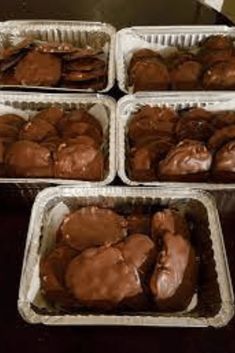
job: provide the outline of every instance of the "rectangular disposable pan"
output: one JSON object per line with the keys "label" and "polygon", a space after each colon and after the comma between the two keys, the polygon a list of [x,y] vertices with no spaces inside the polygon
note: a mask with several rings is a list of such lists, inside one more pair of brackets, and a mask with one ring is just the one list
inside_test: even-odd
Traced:
{"label": "rectangular disposable pan", "polygon": [[136,27],[124,28],[117,32],[116,39],[116,62],[117,78],[119,87],[123,92],[132,93],[128,85],[128,77],[127,70],[131,55],[135,51],[139,49],[145,48],[168,51],[177,47],[185,48],[196,45],[203,39],[211,35],[221,34],[235,37],[235,27],[219,26],[158,26],[138,26]]}
{"label": "rectangular disposable pan", "polygon": [[[198,327],[213,326],[218,327],[226,325],[233,315],[233,294],[224,244],[218,215],[213,197],[203,191],[168,189],[109,187],[105,188],[81,188],[60,186],[56,188],[49,188],[41,192],[37,197],[32,210],[25,250],[19,294],[18,309],[23,318],[30,323],[42,323],[50,325],[127,325],[150,326],[179,326]],[[59,311],[50,307],[41,296],[40,291],[39,264],[42,255],[54,245],[57,228],[63,218],[69,211],[88,205],[93,205],[113,208],[124,213],[138,207],[144,207],[148,209],[155,209],[165,207],[172,207],[178,210],[193,222],[194,226],[193,238],[196,250],[200,258],[198,287],[194,306],[182,312],[165,314],[157,312],[128,312],[117,314],[99,314],[79,312],[75,314],[63,314]]]}
{"label": "rectangular disposable pan", "polygon": [[140,93],[133,95],[128,95],[120,99],[117,105],[117,118],[118,130],[117,134],[118,154],[118,173],[124,184],[137,186],[138,185],[152,186],[171,187],[184,187],[197,188],[209,190],[230,189],[235,189],[235,183],[212,183],[200,182],[194,183],[154,181],[152,182],[143,182],[131,180],[128,175],[128,166],[127,155],[129,148],[127,136],[127,126],[132,114],[145,105],[164,107],[168,107],[177,110],[193,107],[201,107],[211,111],[219,111],[230,110],[235,111],[235,95],[232,93],[214,92],[201,93],[195,92],[196,93],[183,92],[179,93],[167,92],[163,92],[159,93]]}
{"label": "rectangular disposable pan", "polygon": [[96,182],[90,182],[75,180],[48,178],[14,178],[0,177],[0,187],[4,187],[5,184],[9,184],[19,190],[26,189],[33,191],[38,190],[46,186],[53,184],[68,184],[95,185],[106,185],[112,182],[116,174],[115,151],[115,101],[111,98],[103,95],[87,94],[59,94],[37,93],[0,92],[0,122],[1,120],[1,115],[8,113],[15,113],[25,118],[26,120],[35,115],[39,110],[54,106],[61,107],[67,111],[81,107],[88,109],[99,121],[102,126],[104,134],[104,140],[103,149],[104,153],[107,157],[107,168],[105,173],[104,180]]}
{"label": "rectangular disposable pan", "polygon": [[[73,44],[76,46],[83,47],[89,46],[95,49],[104,49],[108,64],[108,75],[107,86],[99,92],[107,92],[113,87],[115,80],[115,59],[114,55],[115,49],[115,35],[116,31],[114,27],[106,23],[79,21],[61,21],[39,20],[23,20],[19,21],[9,21],[1,23],[0,28],[0,48],[7,45],[16,37],[25,37],[27,36],[37,40],[52,42],[65,42]],[[13,86],[1,85],[0,88],[9,88],[50,90],[59,92],[68,91],[68,92],[75,91],[91,92],[91,89],[72,89],[59,87],[25,86]]]}

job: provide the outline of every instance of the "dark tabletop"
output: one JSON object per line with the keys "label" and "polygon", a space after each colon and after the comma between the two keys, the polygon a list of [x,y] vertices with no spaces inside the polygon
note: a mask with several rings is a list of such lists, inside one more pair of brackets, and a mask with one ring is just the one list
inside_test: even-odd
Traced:
{"label": "dark tabletop", "polygon": [[[17,302],[19,282],[31,204],[8,190],[0,190],[0,225],[1,245],[0,268],[0,352],[5,353],[23,352],[42,353],[85,353],[97,352],[118,353],[163,352],[214,353],[235,353],[235,318],[224,328],[216,329],[141,328],[129,327],[51,327],[39,325],[29,325],[22,320],[17,311]],[[228,23],[225,18],[204,7],[198,6],[194,0],[75,0],[0,0],[0,19],[4,20],[17,19],[67,19],[100,21],[112,23],[116,28],[134,25],[171,25]],[[224,212],[222,207],[220,212],[232,280],[235,285],[235,238],[233,232],[235,228],[235,218],[233,214],[234,207],[230,205],[228,212]],[[111,94],[117,98],[121,95],[115,87]],[[230,199],[232,193],[227,193],[226,198]],[[221,195],[217,195],[218,201]]]}

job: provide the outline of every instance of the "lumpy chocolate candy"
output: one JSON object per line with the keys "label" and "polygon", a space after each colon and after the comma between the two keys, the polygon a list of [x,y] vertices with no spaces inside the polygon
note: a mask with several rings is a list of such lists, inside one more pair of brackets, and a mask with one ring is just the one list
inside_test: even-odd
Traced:
{"label": "lumpy chocolate candy", "polygon": [[9,175],[15,177],[52,177],[53,173],[51,153],[48,149],[34,142],[21,140],[14,143],[11,146],[7,151],[5,159]]}
{"label": "lumpy chocolate candy", "polygon": [[136,297],[142,295],[142,288],[138,273],[135,267],[127,264],[124,259],[121,253],[117,248],[107,247],[101,247],[99,248],[92,248],[85,251],[74,259],[70,263],[66,272],[66,284],[69,289],[78,302],[87,307],[105,310],[108,309],[114,309],[123,302],[131,301]]}
{"label": "lumpy chocolate candy", "polygon": [[34,116],[33,120],[35,121],[36,119],[39,120],[43,120],[52,125],[56,127],[59,122],[62,118],[64,114],[63,110],[57,107],[53,107],[52,105],[52,107],[45,109],[42,110]]}
{"label": "lumpy chocolate candy", "polygon": [[68,306],[75,305],[75,301],[66,289],[65,282],[65,273],[68,265],[71,261],[78,253],[73,249],[65,245],[58,245],[44,257],[40,260],[40,272],[41,286],[42,292],[46,298],[48,300],[53,303],[57,303],[64,306]]}
{"label": "lumpy chocolate candy", "polygon": [[104,157],[101,151],[94,146],[85,144],[81,144],[67,145],[65,142],[58,147],[55,157],[55,176],[59,178],[75,179],[91,181],[101,181],[104,177]]}
{"label": "lumpy chocolate candy", "polygon": [[199,80],[201,75],[202,69],[202,67],[200,63],[196,61],[190,60],[181,63],[175,67],[174,67],[170,73],[171,80],[172,84],[172,88],[176,90],[196,90],[200,88]]}
{"label": "lumpy chocolate candy", "polygon": [[176,135],[179,141],[186,139],[190,139],[195,140],[204,141],[206,142],[211,136],[215,130],[213,124],[212,118],[212,114],[208,113],[204,110],[199,108],[200,109],[194,109],[184,114],[182,118],[178,122],[175,129]]}
{"label": "lumpy chocolate candy", "polygon": [[206,39],[202,41],[201,46],[207,49],[212,50],[221,50],[228,49],[233,47],[233,40],[231,37],[222,35],[213,35],[206,38]]}
{"label": "lumpy chocolate candy", "polygon": [[206,177],[211,165],[212,159],[212,155],[204,144],[198,141],[190,140],[185,140],[181,142],[176,146],[172,148],[165,158],[159,164],[159,176],[164,180],[183,180],[187,181],[204,179]]}
{"label": "lumpy chocolate candy", "polygon": [[159,253],[156,266],[150,281],[150,288],[158,310],[165,311],[178,311],[185,310],[191,301],[195,291],[197,272],[197,268],[195,252],[188,239],[181,235],[168,232],[162,237],[162,248]]}
{"label": "lumpy chocolate candy", "polygon": [[229,142],[222,147],[222,148],[218,150],[215,156],[213,166],[213,174],[214,178],[221,182],[230,182],[235,180],[235,138],[234,140]]}
{"label": "lumpy chocolate candy", "polygon": [[62,240],[70,246],[78,250],[82,250],[94,246],[116,243],[117,242],[126,236],[127,230],[127,222],[123,217],[111,210],[94,207],[85,207],[67,216],[62,223],[60,228],[60,232],[62,236]]}
{"label": "lumpy chocolate candy", "polygon": [[55,86],[59,82],[61,75],[61,59],[55,55],[49,54],[44,54],[34,51],[28,53],[17,65],[15,69],[15,76],[17,81],[23,85],[40,86]]}
{"label": "lumpy chocolate candy", "polygon": [[215,132],[209,140],[208,143],[208,145],[211,149],[216,150],[228,142],[234,139],[235,139],[235,123],[234,125],[230,125],[223,128],[215,131]]}
{"label": "lumpy chocolate candy", "polygon": [[179,212],[179,211],[168,209],[166,209],[163,211],[155,213],[152,219],[152,235],[153,239],[157,242],[159,238],[161,238],[165,233],[169,233],[180,234],[186,238],[190,238],[190,233],[188,225],[185,219]]}
{"label": "lumpy chocolate candy", "polygon": [[234,89],[235,87],[235,62],[234,58],[232,59],[224,62],[220,62],[215,64],[212,66],[204,73],[203,78],[203,87],[208,90],[219,90],[217,89],[226,90]]}
{"label": "lumpy chocolate candy", "polygon": [[128,126],[129,130],[129,136],[132,142],[135,143],[146,137],[152,137],[157,138],[162,136],[167,137],[171,136],[173,133],[174,127],[177,121],[178,121],[178,117],[176,113],[172,110],[168,108],[164,108],[145,106],[138,111],[138,112],[134,114]]}
{"label": "lumpy chocolate candy", "polygon": [[130,158],[131,178],[135,180],[144,181],[152,181],[157,179],[156,169],[157,170],[158,163],[161,159],[165,157],[165,156],[172,146],[168,141],[163,139],[159,139],[148,143],[141,147],[137,147],[132,149],[130,154]]}
{"label": "lumpy chocolate candy", "polygon": [[53,125],[46,121],[41,119],[34,119],[31,121],[26,123],[23,127],[20,132],[19,138],[23,140],[27,140],[32,141],[39,142],[47,138],[57,135],[57,131],[55,129]]}
{"label": "lumpy chocolate candy", "polygon": [[132,234],[126,238],[123,242],[116,245],[121,252],[124,258],[127,263],[134,266],[139,272],[141,276],[145,276],[149,271],[156,260],[157,253],[155,245],[148,235],[141,234]]}
{"label": "lumpy chocolate candy", "polygon": [[166,65],[161,61],[156,59],[154,60],[147,59],[144,61],[138,61],[132,70],[132,77],[133,83],[134,89],[133,87],[134,92],[143,91],[148,91],[167,90],[169,86],[170,82],[170,76]]}

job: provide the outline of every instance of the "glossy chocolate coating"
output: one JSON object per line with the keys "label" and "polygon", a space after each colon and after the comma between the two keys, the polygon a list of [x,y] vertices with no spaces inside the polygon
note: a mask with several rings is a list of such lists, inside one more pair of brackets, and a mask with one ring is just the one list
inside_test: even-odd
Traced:
{"label": "glossy chocolate coating", "polygon": [[56,126],[64,114],[63,110],[57,107],[53,107],[53,106],[46,109],[44,109],[39,112],[34,116],[33,120],[39,119],[37,120],[43,120],[52,125],[56,127]]}
{"label": "glossy chocolate coating", "polygon": [[98,181],[104,179],[104,157],[101,151],[92,145],[82,144],[66,145],[68,144],[64,143],[58,147],[57,152],[55,156],[55,176],[59,178],[77,179],[91,181]]}
{"label": "glossy chocolate coating", "polygon": [[144,214],[140,212],[134,212],[127,217],[128,233],[131,234],[139,233],[142,234],[150,234],[151,226],[151,216],[148,214]]}
{"label": "glossy chocolate coating", "polygon": [[15,74],[16,80],[20,82],[22,85],[41,86],[55,86],[60,79],[61,73],[61,59],[55,55],[49,54],[44,54],[34,51],[28,53],[17,65],[15,70]]}
{"label": "glossy chocolate coating", "polygon": [[162,177],[182,175],[195,174],[209,171],[211,165],[212,159],[211,153],[208,150],[204,144],[198,141],[190,140],[184,140],[175,147],[171,149],[164,160],[159,163],[159,173]]}
{"label": "glossy chocolate coating", "polygon": [[219,112],[216,112],[214,115],[213,124],[215,127],[219,129],[225,127],[229,125],[234,125],[235,127],[235,112],[231,111],[223,111]]}
{"label": "glossy chocolate coating", "polygon": [[157,179],[156,169],[158,164],[161,159],[165,157],[165,156],[171,148],[172,144],[167,141],[163,139],[159,139],[148,143],[142,147],[132,148],[130,155],[130,160],[131,176],[134,180],[147,181],[152,181]]}
{"label": "glossy chocolate coating", "polygon": [[200,62],[207,68],[215,64],[216,63],[223,62],[229,60],[232,56],[233,52],[232,48],[227,48],[229,49],[217,50],[203,49],[199,52],[198,57]]}
{"label": "glossy chocolate coating", "polygon": [[117,248],[107,247],[101,247],[99,248],[92,248],[85,251],[74,259],[70,263],[66,272],[66,285],[77,300],[81,303],[90,308],[109,309],[115,308],[122,302],[133,298],[142,294],[142,289],[138,273],[134,266],[130,266],[125,262],[121,253]]}
{"label": "glossy chocolate coating", "polygon": [[230,125],[223,128],[215,131],[215,132],[209,140],[208,145],[211,149],[216,150],[228,142],[235,139],[235,123],[234,125]]}
{"label": "glossy chocolate coating", "polygon": [[223,146],[220,150],[218,150],[215,156],[213,166],[213,171],[214,173],[219,172],[231,172],[235,174],[235,138],[234,140],[229,142]]}
{"label": "glossy chocolate coating", "polygon": [[163,211],[155,213],[152,219],[152,235],[153,239],[157,242],[159,238],[161,238],[165,233],[180,234],[184,237],[189,239],[190,238],[190,234],[188,225],[185,219],[178,211],[169,209],[166,209]]}
{"label": "glossy chocolate coating", "polygon": [[40,266],[40,270],[41,288],[43,293],[48,300],[52,302],[58,302],[63,305],[69,305],[73,302],[72,298],[66,290],[65,283],[65,272],[68,265],[73,258],[78,254],[76,251],[65,245],[57,245],[53,250],[48,253],[45,257],[41,259]]}
{"label": "glossy chocolate coating", "polygon": [[14,143],[7,151],[5,159],[7,166],[8,171],[10,176],[17,177],[52,177],[53,174],[52,165],[51,153],[48,149],[34,142],[21,140]]}
{"label": "glossy chocolate coating", "polygon": [[0,123],[2,123],[6,124],[20,128],[25,123],[25,119],[22,118],[22,117],[15,114],[2,114],[4,115],[0,115]]}
{"label": "glossy chocolate coating", "polygon": [[218,35],[213,35],[208,37],[201,43],[202,48],[203,47],[212,50],[219,50],[228,49],[233,47],[233,40],[230,36]]}
{"label": "glossy chocolate coating", "polygon": [[233,59],[226,61],[217,63],[212,66],[207,70],[206,71],[203,76],[203,87],[208,90],[219,90],[217,89],[225,90],[234,89],[235,87],[235,60]]}
{"label": "glossy chocolate coating", "polygon": [[148,272],[156,259],[157,253],[155,245],[149,236],[142,234],[133,234],[129,236],[121,243],[120,242],[117,246],[121,252],[126,262],[127,263],[134,266],[139,272],[141,276],[145,276]]}
{"label": "glossy chocolate coating", "polygon": [[172,88],[178,90],[194,90],[199,88],[200,87],[199,80],[201,75],[202,69],[201,64],[196,61],[189,60],[180,64],[173,69],[170,73],[171,78]]}
{"label": "glossy chocolate coating", "polygon": [[150,288],[158,309],[162,311],[180,311],[186,309],[190,302],[195,291],[197,272],[196,256],[193,248],[188,240],[180,234],[174,234],[169,232],[164,234],[162,241],[162,248],[158,257],[156,266],[150,281]]}
{"label": "glossy chocolate coating", "polygon": [[[192,112],[187,114],[183,114],[184,117],[180,118],[178,122],[175,129],[176,135],[179,141],[186,139],[190,139],[194,140],[205,141],[205,142],[210,138],[213,133],[215,129],[213,125],[212,116],[212,114],[205,114],[201,113],[201,109],[194,109],[195,114]],[[197,112],[198,110],[198,114],[197,116]]]}
{"label": "glossy chocolate coating", "polygon": [[145,137],[155,137],[155,138],[172,136],[175,125],[178,120],[177,114],[172,110],[168,108],[163,108],[155,107],[145,106],[132,116],[129,125],[129,136],[132,142],[136,143]]}
{"label": "glossy chocolate coating", "polygon": [[133,69],[132,75],[132,79],[134,87],[134,92],[144,91],[168,90],[170,82],[170,78],[168,70],[166,65],[160,60],[151,60],[147,59],[144,61],[138,61],[135,65]]}
{"label": "glossy chocolate coating", "polygon": [[68,215],[61,224],[60,231],[63,241],[75,249],[80,250],[95,246],[115,243],[124,238],[127,232],[127,223],[124,218],[113,211],[108,209],[104,209],[93,206],[88,206]]}
{"label": "glossy chocolate coating", "polygon": [[32,141],[39,142],[47,138],[49,138],[57,135],[57,132],[55,128],[50,123],[45,120],[37,119],[33,120],[25,124],[21,130],[19,135],[19,139]]}

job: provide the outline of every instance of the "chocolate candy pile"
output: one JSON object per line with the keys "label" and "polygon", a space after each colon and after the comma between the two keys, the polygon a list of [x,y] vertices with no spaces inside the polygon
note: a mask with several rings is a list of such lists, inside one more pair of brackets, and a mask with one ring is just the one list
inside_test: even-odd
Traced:
{"label": "chocolate candy pile", "polygon": [[123,309],[169,311],[177,311],[186,309],[191,301],[197,287],[197,262],[194,248],[191,244],[189,228],[185,218],[176,210],[166,209],[160,212],[155,212],[146,214],[136,211],[124,217],[113,210],[101,208],[94,206],[82,207],[65,217],[58,230],[56,245],[41,260],[40,267],[41,289],[44,296],[52,305],[68,310],[78,309],[82,307],[99,310]]}
{"label": "chocolate candy pile", "polygon": [[103,180],[105,171],[105,159],[103,151],[103,146],[104,139],[102,127],[96,118],[83,109],[74,110],[66,112],[59,108],[55,107],[43,110],[38,113],[27,122],[20,116],[12,114],[7,114],[0,116],[0,175],[8,177],[59,178],[95,181]]}
{"label": "chocolate candy pile", "polygon": [[195,50],[195,47],[186,49],[181,49],[171,55],[164,57],[158,52],[148,49],[140,49],[134,53],[130,62],[128,70],[129,82],[129,86],[133,86],[134,92],[139,91],[170,90],[231,90],[235,89],[235,52],[232,37],[218,35],[211,36],[202,41]]}
{"label": "chocolate candy pile", "polygon": [[104,57],[102,50],[96,50],[92,48],[78,48],[69,43],[49,42],[38,42],[30,39],[26,39],[15,46],[8,47],[0,51],[0,85],[44,86],[53,87],[62,87],[78,89],[84,89],[101,90],[105,88],[107,84],[107,63]]}
{"label": "chocolate candy pile", "polygon": [[196,182],[200,181],[235,182],[235,112],[231,111],[211,112],[205,110],[201,108],[193,108],[177,112],[167,108],[144,106],[136,113],[131,118],[128,127],[128,137],[129,143],[127,167],[129,176],[132,180],[141,181],[154,181],[158,180],[167,181],[175,181]]}

